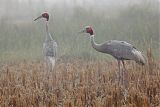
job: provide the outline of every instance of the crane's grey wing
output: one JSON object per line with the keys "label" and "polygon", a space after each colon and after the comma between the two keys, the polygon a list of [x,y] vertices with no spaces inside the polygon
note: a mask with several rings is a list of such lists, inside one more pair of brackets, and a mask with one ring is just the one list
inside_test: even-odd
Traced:
{"label": "crane's grey wing", "polygon": [[57,43],[54,41],[48,41],[44,43],[43,46],[43,52],[44,56],[56,57],[57,53]]}
{"label": "crane's grey wing", "polygon": [[127,59],[125,60],[129,59],[127,60],[132,59],[134,58],[132,57],[134,57],[132,53],[132,48],[133,50],[134,46],[124,41],[110,40],[112,41],[108,41],[102,44],[102,46],[104,49],[105,47],[108,53],[109,54],[118,59]]}

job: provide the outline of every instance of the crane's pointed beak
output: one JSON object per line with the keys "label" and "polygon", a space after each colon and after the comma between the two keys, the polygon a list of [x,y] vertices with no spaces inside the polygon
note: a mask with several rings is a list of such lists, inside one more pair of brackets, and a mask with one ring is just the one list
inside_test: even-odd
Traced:
{"label": "crane's pointed beak", "polygon": [[35,21],[43,17],[41,16],[40,16],[35,19],[33,20]]}
{"label": "crane's pointed beak", "polygon": [[84,29],[78,32],[79,33],[85,33],[87,31]]}

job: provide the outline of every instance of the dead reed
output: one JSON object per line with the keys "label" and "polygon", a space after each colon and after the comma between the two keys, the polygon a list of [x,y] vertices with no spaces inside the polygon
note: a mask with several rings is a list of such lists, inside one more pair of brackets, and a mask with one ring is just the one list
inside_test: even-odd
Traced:
{"label": "dead reed", "polygon": [[25,61],[18,63],[2,64],[0,70],[1,73],[0,78],[0,107],[160,107],[160,69],[158,61],[153,61],[143,67],[133,63],[127,63],[127,68],[129,75],[129,86],[127,92],[122,86],[118,86],[116,74],[118,70],[117,69],[117,65],[115,62],[99,61],[87,61],[77,59],[69,61],[63,62],[59,62],[56,66],[54,72],[46,73],[44,66],[42,62],[29,62]]}

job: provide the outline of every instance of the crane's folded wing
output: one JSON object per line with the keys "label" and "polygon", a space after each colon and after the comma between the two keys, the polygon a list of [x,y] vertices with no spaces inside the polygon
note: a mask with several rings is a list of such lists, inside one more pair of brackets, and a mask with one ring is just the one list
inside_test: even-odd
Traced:
{"label": "crane's folded wing", "polygon": [[56,57],[57,51],[57,43],[54,41],[48,41],[50,42],[45,42],[43,45],[43,52],[44,56]]}

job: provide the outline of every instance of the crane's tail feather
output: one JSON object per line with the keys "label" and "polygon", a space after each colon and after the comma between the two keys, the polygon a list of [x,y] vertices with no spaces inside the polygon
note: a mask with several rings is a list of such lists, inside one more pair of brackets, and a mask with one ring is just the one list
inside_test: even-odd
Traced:
{"label": "crane's tail feather", "polygon": [[142,65],[145,65],[146,61],[146,59],[143,54],[139,51],[135,49],[132,50],[132,51],[134,55],[134,60],[138,63]]}
{"label": "crane's tail feather", "polygon": [[55,57],[52,57],[48,56],[47,60],[48,68],[49,66],[49,71],[53,71],[55,64]]}

